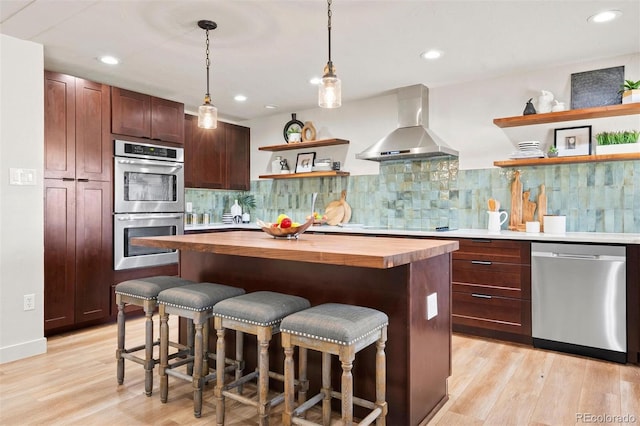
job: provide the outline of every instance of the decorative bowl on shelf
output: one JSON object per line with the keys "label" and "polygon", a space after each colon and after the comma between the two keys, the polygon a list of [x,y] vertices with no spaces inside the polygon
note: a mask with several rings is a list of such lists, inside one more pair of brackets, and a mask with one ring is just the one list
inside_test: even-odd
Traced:
{"label": "decorative bowl on shelf", "polygon": [[295,239],[313,224],[313,219],[309,219],[304,223],[299,226],[295,227],[284,228],[274,227],[272,223],[264,222],[260,220],[256,221],[257,225],[266,233],[276,238],[280,238]]}

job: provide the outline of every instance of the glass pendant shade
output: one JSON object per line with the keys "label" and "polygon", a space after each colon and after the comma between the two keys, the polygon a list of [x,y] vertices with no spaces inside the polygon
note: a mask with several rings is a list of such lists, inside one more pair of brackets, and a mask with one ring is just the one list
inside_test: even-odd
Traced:
{"label": "glass pendant shade", "polygon": [[322,79],[319,89],[318,95],[319,97],[319,106],[323,108],[337,108],[341,106],[341,80],[337,76],[333,75],[334,76],[325,75]]}
{"label": "glass pendant shade", "polygon": [[198,127],[206,129],[213,129],[217,128],[217,108],[210,103],[206,102],[198,108]]}

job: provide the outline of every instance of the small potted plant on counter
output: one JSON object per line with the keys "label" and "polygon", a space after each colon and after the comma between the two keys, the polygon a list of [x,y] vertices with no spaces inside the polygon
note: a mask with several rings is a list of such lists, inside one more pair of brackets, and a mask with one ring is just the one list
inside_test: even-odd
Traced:
{"label": "small potted plant on counter", "polygon": [[640,152],[640,144],[638,141],[640,135],[640,131],[632,130],[630,131],[604,132],[596,134],[596,140],[597,144],[596,149],[596,154],[602,155],[607,154],[615,154]]}
{"label": "small potted plant on counter", "polygon": [[556,147],[552,145],[548,150],[547,155],[548,158],[553,158],[558,156],[558,151]]}
{"label": "small potted plant on counter", "polygon": [[238,200],[238,204],[242,207],[242,223],[250,223],[250,212],[249,214],[250,209],[254,209],[256,206],[255,198],[252,194],[240,193],[234,198]]}
{"label": "small potted plant on counter", "polygon": [[625,80],[624,84],[621,86],[621,90],[618,92],[622,94],[622,104],[627,104],[631,103],[640,102],[640,80],[636,81],[629,80]]}

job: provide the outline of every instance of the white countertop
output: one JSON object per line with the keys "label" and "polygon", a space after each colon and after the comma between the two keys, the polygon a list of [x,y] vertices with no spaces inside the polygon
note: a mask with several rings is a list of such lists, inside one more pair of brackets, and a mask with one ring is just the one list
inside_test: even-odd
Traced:
{"label": "white countertop", "polygon": [[[529,233],[503,230],[498,234],[491,233],[483,229],[463,229],[448,231],[426,231],[402,229],[391,229],[353,225],[341,226],[333,226],[324,225],[309,227],[308,231],[328,233],[344,233],[370,235],[408,236],[448,238],[475,238],[521,240],[547,242],[592,243],[623,244],[640,244],[640,234],[626,233],[573,232],[561,234]],[[185,226],[185,231],[220,230],[230,229],[244,230],[259,229],[255,223],[243,224],[232,224],[228,225],[219,223],[205,225]]]}

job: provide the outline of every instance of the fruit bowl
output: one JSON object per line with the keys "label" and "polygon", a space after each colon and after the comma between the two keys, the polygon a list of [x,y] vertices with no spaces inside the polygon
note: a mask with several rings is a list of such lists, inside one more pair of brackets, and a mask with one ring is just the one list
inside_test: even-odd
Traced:
{"label": "fruit bowl", "polygon": [[276,238],[297,238],[301,234],[308,228],[313,224],[313,219],[309,219],[304,223],[299,226],[286,228],[273,227],[271,223],[260,221],[262,220],[257,220],[257,225],[266,233]]}

